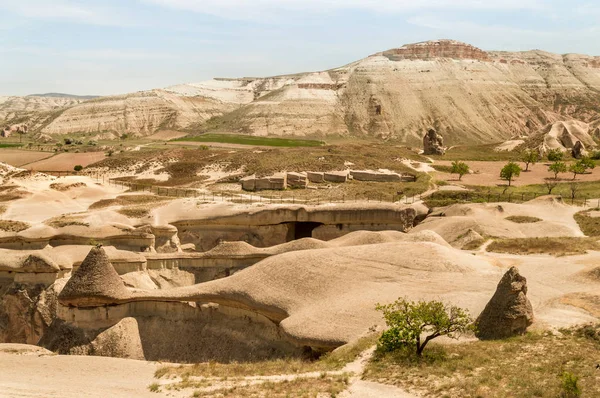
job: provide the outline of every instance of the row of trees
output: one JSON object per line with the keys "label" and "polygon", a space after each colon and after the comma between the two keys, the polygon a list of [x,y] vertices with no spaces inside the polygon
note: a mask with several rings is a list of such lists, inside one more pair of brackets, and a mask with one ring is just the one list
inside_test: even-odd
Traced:
{"label": "row of trees", "polygon": [[[548,157],[553,163],[549,165],[548,170],[554,174],[554,179],[558,180],[558,174],[569,172],[573,173],[573,180],[575,180],[577,175],[586,173],[589,170],[594,169],[596,165],[594,160],[588,157],[583,157],[576,162],[569,165],[562,161],[563,154],[560,150],[550,151]],[[539,159],[538,153],[534,151],[529,150],[524,153],[522,160],[525,164],[525,171],[515,162],[510,161],[500,170],[500,178],[507,181],[509,186],[515,178],[520,176],[521,171],[529,172],[529,166],[537,163]],[[462,177],[470,172],[470,168],[465,162],[459,161],[454,161],[451,166],[451,174],[459,174],[459,181],[462,180]]]}

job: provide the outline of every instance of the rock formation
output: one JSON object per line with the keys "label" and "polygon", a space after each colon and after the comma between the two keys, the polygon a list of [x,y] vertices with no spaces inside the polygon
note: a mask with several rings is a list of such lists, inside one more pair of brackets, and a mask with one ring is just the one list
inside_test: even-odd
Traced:
{"label": "rock formation", "polygon": [[577,141],[573,147],[571,151],[572,157],[576,159],[580,159],[582,157],[585,150],[585,149],[581,141]]}
{"label": "rock formation", "polygon": [[[205,126],[209,129],[264,135],[367,136],[399,139],[415,146],[421,139],[420,132],[435,120],[436,128],[444,130],[446,144],[489,143],[507,140],[516,135],[531,135],[560,120],[594,124],[597,91],[600,87],[600,71],[598,58],[575,54],[559,55],[536,50],[521,52],[490,52],[453,40],[434,40],[383,51],[344,66],[326,71],[260,78],[218,79],[123,95],[93,99],[87,101],[33,97],[0,97],[0,124],[12,124],[11,120],[28,123],[31,132],[47,134],[77,132],[146,135],[162,129],[180,129],[200,125],[215,116],[215,122]],[[589,143],[579,138],[588,149]]]}
{"label": "rock formation", "polygon": [[128,296],[129,294],[123,282],[109,260],[107,255],[102,247],[93,247],[82,263],[69,280],[59,295],[59,300],[72,301],[76,301],[80,306],[84,307],[90,305],[102,305],[104,300],[109,300],[120,299]]}
{"label": "rock formation", "polygon": [[427,132],[423,138],[423,142],[424,152],[425,155],[442,155],[445,153],[445,149],[443,146],[443,137],[436,132],[434,128],[430,128]]}
{"label": "rock formation", "polygon": [[533,321],[533,310],[531,304],[526,296],[527,290],[526,278],[520,275],[516,267],[511,267],[502,278],[498,285],[495,293],[482,312],[476,321],[477,330],[475,335],[482,339],[501,339],[525,333],[527,327],[531,325]]}

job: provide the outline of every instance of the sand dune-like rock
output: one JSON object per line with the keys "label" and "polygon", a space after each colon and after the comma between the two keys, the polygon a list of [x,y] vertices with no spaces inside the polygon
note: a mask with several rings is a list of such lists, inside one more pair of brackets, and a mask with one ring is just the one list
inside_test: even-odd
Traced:
{"label": "sand dune-like rock", "polygon": [[[429,230],[434,231],[455,247],[460,247],[465,244],[464,239],[466,235],[476,233],[482,236],[487,236],[503,238],[558,237],[566,236],[579,237],[584,235],[572,216],[580,209],[568,206],[558,201],[552,196],[544,196],[522,204],[509,203],[489,204],[462,204],[449,206],[443,209],[443,216],[432,215],[428,217],[420,224],[411,230],[410,234]],[[536,217],[543,220],[539,222],[520,224],[505,219],[511,216],[525,216]]]}
{"label": "sand dune-like rock", "polygon": [[[485,304],[485,298],[494,287],[498,271],[486,261],[445,246],[429,242],[392,242],[380,244],[288,252],[262,261],[227,278],[192,286],[159,291],[129,292],[124,298],[121,294],[76,296],[60,293],[60,302],[64,305],[80,307],[120,304],[136,301],[209,301],[236,308],[249,309],[277,322],[284,333],[297,345],[334,348],[361,334],[370,326],[382,322],[374,308],[375,303],[391,301],[402,295],[418,298],[449,297],[473,311],[479,312]],[[461,299],[447,288],[452,279],[452,291],[470,292]],[[424,290],[419,281],[422,277],[428,279],[428,288]],[[73,289],[79,291],[78,282],[75,280]],[[457,274],[470,276],[457,278]]]}

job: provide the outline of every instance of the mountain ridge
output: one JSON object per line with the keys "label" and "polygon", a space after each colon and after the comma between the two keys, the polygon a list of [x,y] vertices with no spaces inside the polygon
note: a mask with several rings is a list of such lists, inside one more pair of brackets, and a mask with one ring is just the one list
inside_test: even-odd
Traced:
{"label": "mountain ridge", "polygon": [[527,136],[552,123],[563,120],[574,120],[590,123],[600,118],[600,108],[597,98],[600,88],[600,57],[569,53],[561,55],[538,50],[514,52],[504,51],[484,51],[474,46],[453,40],[441,39],[405,45],[376,53],[343,66],[324,71],[299,73],[260,78],[220,78],[115,96],[102,97],[67,105],[50,120],[38,124],[37,131],[48,134],[57,134],[113,132],[116,137],[125,132],[134,135],[148,135],[163,129],[193,132],[217,131],[260,135],[325,137],[330,135],[393,139],[412,144],[419,143],[426,128],[434,126],[450,144],[498,142],[516,136]]}

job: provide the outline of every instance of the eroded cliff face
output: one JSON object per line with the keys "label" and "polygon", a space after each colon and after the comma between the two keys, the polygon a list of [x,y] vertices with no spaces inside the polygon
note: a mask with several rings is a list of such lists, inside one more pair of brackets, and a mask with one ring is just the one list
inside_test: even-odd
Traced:
{"label": "eroded cliff face", "polygon": [[600,112],[597,96],[600,89],[600,57],[573,54],[559,55],[537,50],[522,52],[487,52],[470,45],[451,40],[437,40],[407,45],[378,53],[342,67],[321,72],[263,78],[215,79],[199,83],[177,85],[165,89],[97,99],[70,105],[35,122],[36,129],[47,134],[110,132],[115,134],[148,135],[162,129],[234,132],[259,135],[300,136],[367,136],[396,139],[418,146],[426,129],[432,127],[444,136],[448,145],[467,143],[491,143],[533,133],[554,122],[573,120],[590,123],[599,118]]}

